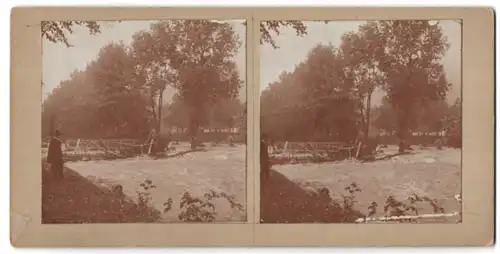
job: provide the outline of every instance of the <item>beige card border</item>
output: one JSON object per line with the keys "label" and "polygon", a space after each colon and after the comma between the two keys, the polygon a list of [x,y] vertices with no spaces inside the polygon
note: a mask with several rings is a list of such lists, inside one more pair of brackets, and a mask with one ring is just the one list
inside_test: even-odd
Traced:
{"label": "beige card border", "polygon": [[[235,246],[262,245],[285,246],[330,245],[485,245],[493,243],[493,103],[493,58],[494,46],[493,27],[494,13],[492,9],[480,8],[130,8],[52,8],[17,8],[12,10],[11,39],[11,225],[11,242],[17,247],[62,246],[142,246],[147,247],[182,246]],[[40,31],[37,26],[41,20],[67,20],[172,19],[176,18],[237,19],[255,20],[247,28],[247,99],[248,103],[247,186],[247,224],[119,224],[65,225],[40,225],[40,210],[41,206],[39,158],[40,154],[40,128],[29,128],[41,124],[40,107],[41,54]],[[463,19],[463,116],[464,122],[463,183],[464,208],[463,223],[451,225],[436,224],[420,225],[349,225],[345,224],[299,225],[253,224],[259,220],[259,176],[258,163],[259,121],[259,78],[259,21],[272,19],[309,20],[414,19]]]}
{"label": "beige card border", "polygon": [[[11,243],[17,247],[60,246],[197,246],[251,245],[253,241],[253,211],[254,207],[253,176],[252,169],[254,165],[252,143],[247,141],[247,161],[246,190],[247,222],[200,224],[169,223],[161,224],[115,224],[41,225],[41,190],[40,151],[41,119],[41,88],[40,84],[42,71],[40,21],[45,20],[154,20],[177,19],[239,19],[247,21],[246,37],[247,55],[247,117],[249,124],[254,113],[253,80],[253,56],[250,52],[252,33],[251,10],[242,8],[143,8],[93,7],[78,8],[64,7],[39,7],[35,8],[16,8],[12,10],[11,38],[11,169]],[[250,123],[247,133],[247,140],[252,140],[255,130]]]}
{"label": "beige card border", "polygon": [[[462,189],[463,195],[463,223],[457,224],[366,224],[258,224],[255,228],[255,244],[269,246],[311,246],[334,245],[352,246],[367,245],[381,246],[438,245],[489,245],[493,244],[494,178],[494,110],[494,10],[486,8],[288,8],[279,10],[268,8],[256,11],[254,15],[255,29],[262,20],[369,20],[392,19],[420,19],[463,20],[463,60],[462,71],[463,126]],[[254,52],[255,66],[255,80],[260,80],[259,57],[258,49]],[[255,205],[260,203],[259,194],[255,194]],[[254,126],[259,126],[260,117],[254,120]],[[257,208],[255,217],[259,219],[259,212]],[[254,189],[259,190],[258,180]],[[259,41],[254,37],[254,43]]]}

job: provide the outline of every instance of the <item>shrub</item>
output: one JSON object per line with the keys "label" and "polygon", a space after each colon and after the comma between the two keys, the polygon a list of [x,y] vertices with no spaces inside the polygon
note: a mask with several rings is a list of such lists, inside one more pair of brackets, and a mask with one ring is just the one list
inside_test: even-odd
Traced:
{"label": "shrub", "polygon": [[[420,196],[413,194],[404,202],[398,201],[394,196],[390,196],[385,200],[384,209],[385,217],[415,215],[419,215],[419,210],[418,203],[424,203],[429,205],[432,207],[433,213],[443,213],[445,212],[443,207],[439,206],[437,200],[424,196]],[[341,210],[343,215],[340,222],[349,223],[352,222],[359,222],[373,216],[377,213],[378,204],[374,200],[368,207],[368,211],[366,215],[355,209],[354,207],[356,203],[356,193],[362,192],[355,181],[343,189],[349,193],[346,195],[342,195],[342,202],[332,201],[333,206]],[[406,219],[399,219],[395,221],[399,223],[410,222],[417,223],[419,219],[411,218]],[[332,222],[338,222],[340,221],[329,221]]]}
{"label": "shrub", "polygon": [[[212,201],[216,199],[221,199],[225,200],[229,203],[230,207],[243,212],[243,206],[240,204],[234,201],[234,196],[231,196],[223,192],[216,192],[212,190],[204,194],[203,198],[197,198],[192,196],[189,192],[185,192],[181,198],[180,205],[181,211],[178,215],[179,220],[193,222],[211,222],[215,220],[217,214],[215,205]],[[137,192],[138,198],[138,204],[142,211],[146,211],[151,205],[151,197],[150,190],[157,188],[148,178],[142,183],[140,185],[140,191]],[[168,197],[168,200],[163,203],[163,213],[169,212],[173,207],[173,199]]]}
{"label": "shrub", "polygon": [[149,191],[151,189],[157,188],[156,187],[152,182],[151,180],[147,179],[142,183],[140,185],[141,188],[138,192],[137,190],[138,202],[139,207],[144,208],[150,207],[151,195]]}
{"label": "shrub", "polygon": [[216,214],[216,207],[211,201],[215,199],[220,198],[227,200],[232,208],[235,208],[241,211],[243,211],[242,205],[235,202],[234,197],[230,196],[223,192],[218,193],[212,190],[204,194],[204,200],[199,198],[192,197],[189,192],[185,192],[181,199],[180,208],[183,209],[178,216],[180,220],[184,221],[195,222],[214,222]]}

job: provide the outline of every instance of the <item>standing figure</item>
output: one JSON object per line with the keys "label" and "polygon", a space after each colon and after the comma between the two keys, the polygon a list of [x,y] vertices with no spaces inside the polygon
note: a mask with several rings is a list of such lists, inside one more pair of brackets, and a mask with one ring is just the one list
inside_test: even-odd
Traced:
{"label": "standing figure", "polygon": [[57,130],[56,130],[53,136],[49,145],[47,158],[47,162],[50,163],[51,168],[51,172],[55,175],[55,178],[59,180],[63,179],[64,175],[63,174],[63,163],[64,165],[62,150],[61,145],[62,147],[61,133]]}

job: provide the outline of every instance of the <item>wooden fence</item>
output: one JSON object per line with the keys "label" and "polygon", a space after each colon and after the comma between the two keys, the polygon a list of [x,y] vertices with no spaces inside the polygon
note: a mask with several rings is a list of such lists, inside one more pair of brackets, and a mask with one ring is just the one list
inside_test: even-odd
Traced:
{"label": "wooden fence", "polygon": [[290,162],[295,163],[302,161],[315,161],[313,162],[332,161],[342,159],[351,158],[355,155],[357,146],[340,142],[277,142],[279,143],[270,144],[268,152],[270,154],[270,158],[274,164],[278,164]]}
{"label": "wooden fence", "polygon": [[[131,139],[106,139],[108,140],[100,139],[96,140],[78,139],[71,140],[66,140],[62,145],[63,155],[66,160],[93,159],[97,158],[101,159],[105,158],[109,159],[116,158],[123,158],[136,156],[149,153],[148,152],[150,145],[149,143],[141,143],[137,140]],[[42,144],[42,151],[46,152],[48,148],[49,142],[45,140]]]}

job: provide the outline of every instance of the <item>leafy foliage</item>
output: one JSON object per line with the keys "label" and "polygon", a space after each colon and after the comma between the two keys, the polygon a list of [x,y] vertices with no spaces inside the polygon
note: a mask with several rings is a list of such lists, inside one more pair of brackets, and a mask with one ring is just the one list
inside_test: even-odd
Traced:
{"label": "leafy foliage", "polygon": [[[445,213],[444,208],[439,205],[436,199],[433,199],[426,196],[421,196],[414,194],[409,196],[405,202],[399,201],[393,196],[387,197],[384,206],[384,212],[386,217],[398,216],[396,217],[411,215],[419,215],[419,212],[422,208],[417,205],[420,204],[428,204],[432,209],[433,213]],[[355,209],[356,199],[356,193],[363,191],[358,187],[357,183],[354,182],[344,189],[349,194],[345,195],[342,195],[343,201],[341,209],[345,215],[343,222],[352,222],[358,220],[356,219],[371,217],[377,214],[378,203],[374,201],[368,207],[368,213],[365,215]],[[418,219],[412,218],[403,218],[396,221],[401,223],[408,222],[418,222]]]}
{"label": "leafy foliage", "polygon": [[[370,126],[375,126],[389,133],[395,133],[399,140],[400,150],[405,150],[408,135],[411,131],[438,132],[444,128],[443,119],[450,114],[449,107],[445,101],[447,92],[450,86],[446,79],[443,66],[440,61],[449,47],[440,27],[421,20],[404,21],[393,20],[389,21],[371,21],[359,26],[358,30],[343,34],[339,48],[329,45],[316,45],[309,53],[304,61],[298,64],[292,72],[284,72],[261,93],[261,119],[262,129],[272,140],[300,141],[331,140],[336,141],[353,142],[362,133],[368,138]],[[377,89],[386,94],[381,106],[371,110],[371,95]],[[294,23],[278,23],[261,23],[261,31],[269,27],[271,31],[285,25],[292,26]],[[262,32],[262,40],[266,40],[266,33]],[[306,31],[300,27],[299,31]],[[302,35],[306,32],[297,32]]]}
{"label": "leafy foliage", "polygon": [[163,212],[165,213],[171,210],[173,206],[173,202],[172,198],[168,198],[167,201],[168,202],[163,203],[163,208],[164,206]]}
{"label": "leafy foliage", "polygon": [[[116,138],[121,137],[146,139],[152,127],[161,132],[161,122],[167,122],[167,126],[180,126],[191,129],[191,135],[196,135],[198,128],[213,122],[220,128],[232,128],[235,124],[235,119],[243,109],[236,97],[242,83],[233,58],[238,51],[241,42],[231,25],[217,22],[184,20],[155,22],[149,30],[139,32],[133,35],[131,46],[120,43],[109,43],[100,50],[97,58],[80,71],[75,71],[68,80],[62,81],[58,88],[54,89],[43,103],[43,135],[49,135],[56,128],[62,129],[66,138]],[[47,28],[55,26],[63,27],[70,32],[73,26],[86,24],[97,32],[100,27],[98,23],[65,22],[44,23]],[[177,95],[169,107],[162,99],[168,88],[177,90]],[[59,40],[67,40],[61,35]]]}
{"label": "leafy foliage", "polygon": [[[432,208],[434,213],[443,213],[445,212],[443,207],[439,206],[436,199],[432,199],[426,196],[422,197],[415,194],[411,195],[407,200],[410,204],[396,200],[394,196],[389,196],[386,201],[384,207],[384,211],[386,214],[386,216],[402,216],[409,215],[413,213],[415,215],[419,215],[419,207],[416,205],[420,203],[425,203],[429,204]],[[410,218],[406,219],[399,220],[402,222],[417,222],[417,219]]]}
{"label": "leafy foliage", "polygon": [[305,61],[297,65],[294,71],[290,73],[282,73],[277,82],[272,84],[262,92],[261,101],[262,112],[261,116],[262,132],[268,134],[271,139],[292,141],[292,139],[303,139],[307,141],[316,140],[338,140],[345,141],[354,140],[357,134],[356,129],[358,113],[358,107],[356,103],[355,91],[351,81],[345,76],[343,61],[343,57],[336,48],[331,45],[318,45],[309,52]]}
{"label": "leafy foliage", "polygon": [[[161,40],[155,30],[149,31],[142,31],[133,35],[133,40],[131,50],[135,63],[133,72],[137,82],[137,88],[148,97],[148,108],[155,124],[156,131],[159,132],[161,127],[161,120],[163,104],[163,95],[167,86],[172,86],[176,79],[176,74],[169,66],[169,60],[165,55],[169,53],[172,49],[167,40]],[[158,23],[154,25],[158,26]]]}
{"label": "leafy foliage", "polygon": [[42,116],[42,127],[44,135],[50,135],[50,129],[56,128],[63,129],[66,137],[83,138],[96,138],[117,137],[140,138],[142,133],[148,131],[149,119],[145,97],[136,87],[135,79],[133,75],[133,60],[127,47],[122,44],[111,43],[104,46],[100,51],[96,60],[88,64],[84,71],[75,71],[68,80],[63,81],[56,87],[42,104],[43,111]]}
{"label": "leafy foliage", "polygon": [[127,128],[129,132],[123,135],[131,135],[147,128],[148,114],[145,108],[147,104],[142,93],[136,89],[135,77],[133,76],[134,64],[134,59],[127,47],[123,44],[108,44],[102,48],[96,61],[91,65],[88,73],[91,79],[94,89],[97,101],[97,117],[100,117],[101,122],[116,126],[116,134],[121,133],[120,128]]}
{"label": "leafy foliage", "polygon": [[[189,116],[189,131],[191,136],[196,137],[198,129],[201,125],[201,120],[206,108],[222,99],[233,99],[237,96],[242,84],[235,63],[233,59],[241,44],[240,39],[234,31],[230,24],[201,20],[176,20],[154,23],[149,31],[139,33],[134,36],[135,40],[133,46],[135,55],[138,60],[138,71],[140,79],[147,87],[152,101],[159,96],[157,105],[162,105],[161,100],[164,90],[167,85],[177,89],[179,98],[183,101],[186,108],[186,112]],[[162,115],[160,106],[157,111],[158,119]]]}
{"label": "leafy foliage", "polygon": [[[179,220],[190,222],[211,222],[215,221],[217,216],[216,207],[213,201],[220,199],[227,201],[231,208],[243,212],[243,206],[235,201],[235,197],[231,196],[224,192],[216,192],[212,190],[204,194],[202,198],[193,197],[189,192],[185,192],[182,196],[179,204],[180,212],[178,215]],[[137,192],[138,196],[138,204],[144,211],[148,211],[148,208],[152,206],[151,202],[152,200],[150,191],[157,188],[156,186],[151,180],[147,179],[140,184],[140,190]],[[168,198],[166,202],[163,203],[163,213],[166,213],[172,210],[174,202],[172,198]]]}
{"label": "leafy foliage", "polygon": [[406,137],[409,130],[415,123],[415,108],[429,101],[444,99],[450,86],[446,79],[443,66],[439,62],[449,47],[440,27],[436,25],[430,25],[428,21],[413,20],[405,21],[381,21],[377,23],[380,33],[380,38],[384,45],[381,58],[384,63],[381,67],[387,78],[387,83],[382,87],[387,94],[390,102],[396,112],[398,123],[397,135],[400,140],[400,151],[404,151]]}
{"label": "leafy foliage", "polygon": [[62,43],[69,47],[73,46],[68,42],[67,34],[72,34],[75,26],[84,26],[88,29],[90,34],[93,35],[99,34],[101,32],[101,28],[100,24],[96,21],[41,21],[41,28],[42,38],[48,40],[53,43]]}
{"label": "leafy foliage", "polygon": [[381,56],[384,44],[381,41],[377,24],[378,23],[370,22],[359,27],[358,31],[344,34],[341,39],[341,50],[345,59],[345,74],[351,81],[354,85],[358,101],[360,114],[360,125],[363,129],[364,136],[366,140],[369,138],[369,132],[371,108],[371,100],[373,92],[385,84],[386,80],[386,74],[380,70],[382,64],[380,54]]}
{"label": "leafy foliage", "polygon": [[205,199],[196,198],[191,196],[190,192],[185,192],[181,200],[180,204],[180,208],[183,209],[179,215],[179,219],[183,221],[194,222],[213,222],[216,218],[216,208],[212,200],[217,198],[221,198],[227,200],[232,208],[236,208],[240,211],[244,211],[242,205],[235,202],[234,197],[230,196],[223,192],[217,193],[212,190],[207,193],[204,196]]}
{"label": "leafy foliage", "polygon": [[273,34],[280,35],[280,28],[285,27],[292,27],[296,32],[297,36],[302,36],[307,34],[307,26],[301,21],[265,21],[260,23],[260,33],[261,31],[260,43],[263,44],[267,43],[271,45],[274,49],[280,48],[276,44],[273,38]]}
{"label": "leafy foliage", "polygon": [[358,187],[357,182],[353,182],[348,186],[343,189],[349,194],[345,195],[342,194],[342,208],[343,212],[347,215],[344,219],[346,221],[350,221],[357,218],[352,217],[359,213],[354,208],[357,201],[356,200],[356,193],[363,191]]}
{"label": "leafy foliage", "polygon": [[[276,43],[273,37],[281,34],[281,29],[289,27],[295,30],[296,36],[302,36],[307,35],[307,25],[303,21],[291,20],[284,20],[278,21],[272,20],[270,21],[262,21],[260,24],[260,31],[261,35],[260,40],[260,44],[270,44],[274,49],[278,49],[280,47]],[[327,23],[330,21],[321,21]]]}
{"label": "leafy foliage", "polygon": [[138,198],[138,203],[140,207],[146,207],[150,206],[151,199],[151,195],[150,190],[156,188],[156,185],[153,184],[151,180],[147,179],[142,183],[140,185],[141,189],[137,192]]}

